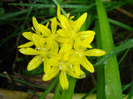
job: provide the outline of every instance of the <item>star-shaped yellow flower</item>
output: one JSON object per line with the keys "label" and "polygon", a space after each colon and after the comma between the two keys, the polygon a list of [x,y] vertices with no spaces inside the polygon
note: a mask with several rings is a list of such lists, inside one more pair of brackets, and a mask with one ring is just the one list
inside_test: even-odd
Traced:
{"label": "star-shaped yellow flower", "polygon": [[[106,52],[102,50],[98,49],[89,49],[89,50],[84,47],[80,46],[82,45],[80,41],[80,39],[77,39],[75,43],[73,52],[75,57],[76,58],[80,58],[81,62],[81,65],[87,70],[93,73],[94,71],[94,67],[93,66],[88,60],[86,56],[90,56],[88,57],[93,56],[103,56]],[[92,39],[91,37],[90,39]]]}
{"label": "star-shaped yellow flower", "polygon": [[[87,57],[92,56],[101,56],[105,54],[106,52],[102,50],[98,49],[92,49],[91,42],[92,42],[94,38],[95,32],[90,30],[86,31],[80,31],[81,26],[83,25],[87,17],[87,13],[85,13],[78,18],[77,20],[73,21],[74,16],[70,16],[70,14],[64,15],[62,15],[60,11],[60,7],[58,5],[57,12],[57,16],[59,21],[59,23],[55,17],[50,20],[51,25],[51,29],[48,28],[49,22],[45,25],[39,24],[35,17],[32,18],[34,28],[31,29],[35,32],[34,33],[30,32],[25,32],[22,34],[25,38],[29,40],[29,42],[21,45],[18,47],[20,52],[26,55],[35,55],[35,56],[29,63],[26,69],[30,71],[36,68],[43,62],[44,66],[44,73],[45,73],[42,80],[47,81],[53,78],[59,74],[61,74],[59,76],[60,84],[63,89],[64,90],[68,89],[69,85],[69,82],[67,78],[67,74],[75,78],[81,79],[86,77],[85,73],[81,70],[80,66],[82,66],[87,70],[93,73],[94,72],[94,68],[92,64],[88,61]],[[61,27],[57,30],[58,25]]]}
{"label": "star-shaped yellow flower", "polygon": [[61,49],[58,54],[57,57],[52,58],[47,61],[47,62],[49,66],[50,67],[51,67],[50,71],[44,74],[43,79],[45,81],[47,81],[58,75],[60,71],[60,75],[59,77],[60,83],[63,89],[64,90],[68,89],[69,85],[69,83],[67,79],[67,74],[75,78],[81,79],[86,77],[84,72],[80,69],[79,63],[81,62],[78,58],[74,58],[70,56],[72,55],[69,53],[64,53],[64,51],[61,51],[64,49]]}
{"label": "star-shaped yellow flower", "polygon": [[[30,40],[30,42],[23,44],[19,46],[18,47],[20,52],[26,55],[36,55],[29,63],[27,67],[27,70],[31,71],[32,70],[36,68],[43,62],[44,64],[44,71],[45,73],[49,71],[50,67],[47,66],[47,59],[53,56],[54,56],[54,52],[56,54],[58,51],[58,42],[56,40],[57,35],[56,32],[57,26],[57,22],[56,18],[51,19],[51,29],[52,30],[48,29],[48,24],[45,26],[41,24],[38,23],[35,17],[32,18],[34,28],[33,29],[35,33],[29,32],[24,32],[23,35],[26,39]],[[31,46],[35,45],[35,49]]]}
{"label": "star-shaped yellow flower", "polygon": [[57,32],[60,37],[59,39],[58,37],[58,40],[61,44],[62,42],[65,47],[65,50],[67,47],[68,51],[70,49],[72,49],[73,45],[74,45],[76,40],[79,39],[80,39],[80,40],[82,43],[82,45],[80,45],[88,48],[92,48],[90,44],[91,41],[93,40],[95,33],[94,31],[81,31],[81,32],[79,31],[81,27],[85,21],[87,17],[87,13],[85,13],[82,15],[75,21],[71,20],[73,19],[73,17],[72,15],[69,19],[69,15],[71,14],[67,14],[67,16],[65,16],[61,14],[59,4],[57,10],[57,15],[58,19],[60,22],[60,24],[59,24],[61,28],[61,30],[60,28]]}
{"label": "star-shaped yellow flower", "polygon": [[55,51],[57,54],[58,48],[58,44],[56,40],[57,36],[56,32],[57,30],[57,19],[55,17],[51,19],[51,31],[48,27],[48,24],[45,26],[41,24],[38,23],[35,17],[33,17],[33,24],[37,33],[40,34],[42,35],[40,36],[43,36],[46,40],[46,45],[48,49],[54,49],[54,53]]}
{"label": "star-shaped yellow flower", "polygon": [[50,56],[51,58],[53,54],[53,51],[48,49],[45,44],[45,41],[42,36],[36,35],[38,34],[33,34],[32,37],[32,41],[33,41],[35,45],[35,49],[33,48],[28,47],[24,48],[20,48],[19,51],[24,54],[27,55],[36,55],[29,63],[27,67],[27,70],[31,71],[32,70],[36,68],[43,62],[44,62],[44,72],[48,72],[50,69],[51,68],[47,66],[47,60]]}

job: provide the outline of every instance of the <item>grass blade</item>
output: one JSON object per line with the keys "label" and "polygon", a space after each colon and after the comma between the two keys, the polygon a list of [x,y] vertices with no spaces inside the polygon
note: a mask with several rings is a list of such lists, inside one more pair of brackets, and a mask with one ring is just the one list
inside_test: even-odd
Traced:
{"label": "grass blade", "polygon": [[[106,96],[101,99],[107,98],[105,99],[122,99],[122,91],[120,79],[118,65],[117,60],[115,55],[109,58],[105,61],[104,62],[104,79],[105,84],[103,88],[104,91],[105,89],[105,93],[102,93],[99,91],[96,92],[99,93],[97,96],[98,99],[100,99],[98,95],[102,94],[106,94],[104,95]],[[112,35],[108,20],[106,12],[102,2],[99,2],[103,0],[95,0],[97,4],[96,7],[97,7],[98,19],[99,19],[100,33],[101,45],[102,49],[106,51],[107,53],[107,54],[114,49],[114,45],[112,37]],[[98,85],[97,87],[99,87]]]}
{"label": "grass blade", "polygon": [[[46,89],[42,87],[31,83],[27,82],[26,81],[15,78],[11,77],[12,79],[13,80],[27,85],[35,87],[41,89]],[[0,73],[0,76],[7,78],[6,75]]]}
{"label": "grass blade", "polygon": [[117,47],[113,50],[111,51],[105,56],[96,63],[95,64],[94,66],[100,65],[100,64],[104,63],[104,61],[108,59],[110,57],[120,52],[125,50],[126,49],[132,48],[133,46],[133,39],[131,39],[127,41],[122,45]]}
{"label": "grass blade", "polygon": [[39,98],[40,99],[44,99],[46,96],[52,89],[55,85],[59,79],[59,74],[52,82],[49,86]]}
{"label": "grass blade", "polygon": [[[99,65],[101,66],[97,66],[97,99],[104,99],[105,95],[104,97],[105,93],[104,95],[105,92],[104,87],[105,84],[104,83],[104,65],[102,64]],[[102,49],[101,45],[102,45],[101,39],[99,38],[101,38],[100,31],[99,23],[96,19],[95,21],[95,29],[96,33],[97,47],[101,49]],[[99,57],[99,58],[96,59],[99,60],[103,57]],[[95,64],[94,65],[95,67]]]}
{"label": "grass blade", "polygon": [[131,87],[128,97],[127,98],[127,99],[131,99],[133,95],[133,81]]}
{"label": "grass blade", "polygon": [[96,87],[95,87],[90,91],[86,94],[86,95],[81,98],[82,99],[84,99],[91,94],[96,90]]}

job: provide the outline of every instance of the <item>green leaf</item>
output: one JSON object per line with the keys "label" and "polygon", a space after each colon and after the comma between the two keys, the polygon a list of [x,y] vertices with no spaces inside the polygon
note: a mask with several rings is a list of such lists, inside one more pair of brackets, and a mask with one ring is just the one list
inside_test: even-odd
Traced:
{"label": "green leaf", "polygon": [[131,86],[133,82],[130,83],[123,86],[121,87],[123,87],[122,91],[124,91]]}
{"label": "green leaf", "polygon": [[[103,70],[103,71],[101,72],[105,74],[103,76],[102,74],[100,78],[97,79],[101,79],[102,76],[103,77],[104,77],[103,81],[101,82],[97,82],[99,83],[97,87],[97,95],[97,99],[121,99],[123,98],[122,93],[121,83],[120,78],[118,65],[116,57],[116,55],[114,55],[105,60],[103,65],[105,65],[100,68],[100,70],[98,68],[97,71]],[[103,5],[103,2],[100,2],[103,0],[96,0],[94,1],[98,4],[96,6],[97,10],[98,18],[100,29],[99,36],[100,34],[100,43],[98,43],[99,47],[100,45],[102,49],[106,51],[107,55],[108,54],[114,49],[114,45],[111,31],[107,16],[107,14]],[[105,91],[99,91],[102,90],[98,88],[99,87],[102,86],[103,86],[102,89],[103,90]]]}
{"label": "green leaf", "polygon": [[127,98],[127,99],[131,99],[133,95],[133,81],[131,87],[128,97]]}
{"label": "green leaf", "polygon": [[96,87],[95,87],[89,91],[86,95],[81,98],[82,99],[86,99],[86,97],[87,97],[91,94],[96,90]]}
{"label": "green leaf", "polygon": [[[14,5],[23,6],[27,6],[39,8],[56,8],[56,5],[52,4],[35,4],[23,3],[19,4],[21,3],[12,3],[9,5]],[[61,7],[66,8],[89,8],[89,6],[83,5],[72,5],[68,4],[70,5],[65,4],[61,4]],[[52,1],[57,2],[55,0]]]}
{"label": "green leaf", "polygon": [[112,19],[108,19],[110,23],[117,25],[130,31],[133,31],[133,28],[129,26],[118,21]]}
{"label": "green leaf", "polygon": [[129,48],[132,48],[133,46],[133,39],[131,39],[125,42],[125,43],[120,46],[115,47],[114,49],[104,56],[104,57],[94,64],[94,66],[97,66],[104,63],[104,61],[108,59],[110,57],[117,54],[118,53],[123,51]]}
{"label": "green leaf", "polygon": [[10,13],[8,13],[7,15],[7,13],[4,15],[0,17],[0,20],[5,20],[9,18],[15,17],[22,14],[26,13],[28,10],[26,10],[28,9],[16,12],[12,13],[14,12]]}

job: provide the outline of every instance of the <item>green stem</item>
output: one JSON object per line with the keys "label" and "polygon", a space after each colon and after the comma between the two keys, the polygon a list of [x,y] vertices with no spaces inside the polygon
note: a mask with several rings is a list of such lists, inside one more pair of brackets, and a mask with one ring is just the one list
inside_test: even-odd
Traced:
{"label": "green stem", "polygon": [[62,91],[62,95],[61,99],[72,99],[72,97],[74,93],[75,86],[76,82],[76,79],[70,76],[68,76],[69,82],[69,86],[68,90],[64,90]]}
{"label": "green stem", "polygon": [[69,88],[67,90],[63,90],[61,87],[60,82],[58,82],[58,84],[56,88],[55,94],[53,99],[72,99],[72,97],[74,93],[75,86],[76,82],[76,79],[68,75],[67,74],[69,83]]}
{"label": "green stem", "polygon": [[[103,76],[105,81],[103,81],[104,83],[103,91],[104,89],[105,93],[104,93],[101,91],[97,91],[97,96],[98,97],[96,98],[101,99],[101,98],[98,98],[100,94],[101,95],[105,94],[105,98],[104,96],[102,99],[122,99],[122,91],[121,84],[120,80],[119,71],[117,60],[115,55],[109,58],[105,61],[104,62],[104,67],[102,67],[104,74]],[[98,17],[100,29],[101,48],[106,51],[107,54],[114,49],[114,45],[111,31],[107,16],[105,9],[102,2],[99,2],[103,0],[95,0],[97,4],[96,6],[97,8]],[[99,87],[101,86],[96,86]]]}
{"label": "green stem", "polygon": [[52,82],[49,86],[39,98],[40,99],[44,99],[46,96],[52,89],[55,85],[59,79],[59,76],[57,76]]}
{"label": "green stem", "polygon": [[61,88],[60,83],[59,81],[56,87],[55,93],[53,99],[60,99],[61,97],[61,90],[60,92]]}

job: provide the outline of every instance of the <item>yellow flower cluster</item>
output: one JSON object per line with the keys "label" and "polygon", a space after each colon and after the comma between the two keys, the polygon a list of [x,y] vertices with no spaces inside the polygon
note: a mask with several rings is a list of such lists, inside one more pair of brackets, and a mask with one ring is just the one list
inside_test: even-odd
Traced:
{"label": "yellow flower cluster", "polygon": [[[36,33],[28,32],[24,32],[22,35],[30,41],[24,44],[23,44],[18,47],[20,52],[26,55],[35,55],[35,56],[29,63],[26,69],[30,71],[36,68],[43,62],[44,66],[44,73],[45,73],[42,80],[47,81],[53,78],[59,74],[60,72],[59,80],[61,85],[63,89],[64,90],[68,89],[69,85],[68,78],[67,80],[67,75],[69,75],[75,78],[81,79],[86,77],[85,73],[82,71],[80,67],[83,66],[84,68],[92,73],[94,72],[94,68],[92,64],[90,63],[86,57],[87,56],[101,56],[105,54],[105,51],[98,49],[92,49],[92,46],[89,44],[93,41],[95,33],[96,32],[90,30],[81,32],[79,31],[81,27],[85,21],[87,16],[87,13],[85,13],[79,17],[76,21],[73,21],[74,16],[70,16],[70,14],[65,15],[67,16],[62,15],[60,11],[60,7],[58,5],[57,12],[57,17],[59,21],[58,22],[56,18],[55,17],[50,20],[51,22],[51,29],[48,28],[49,22],[45,25],[39,24],[34,16],[33,19],[32,17],[34,29],[32,30]],[[60,29],[56,30],[59,25]]]}

